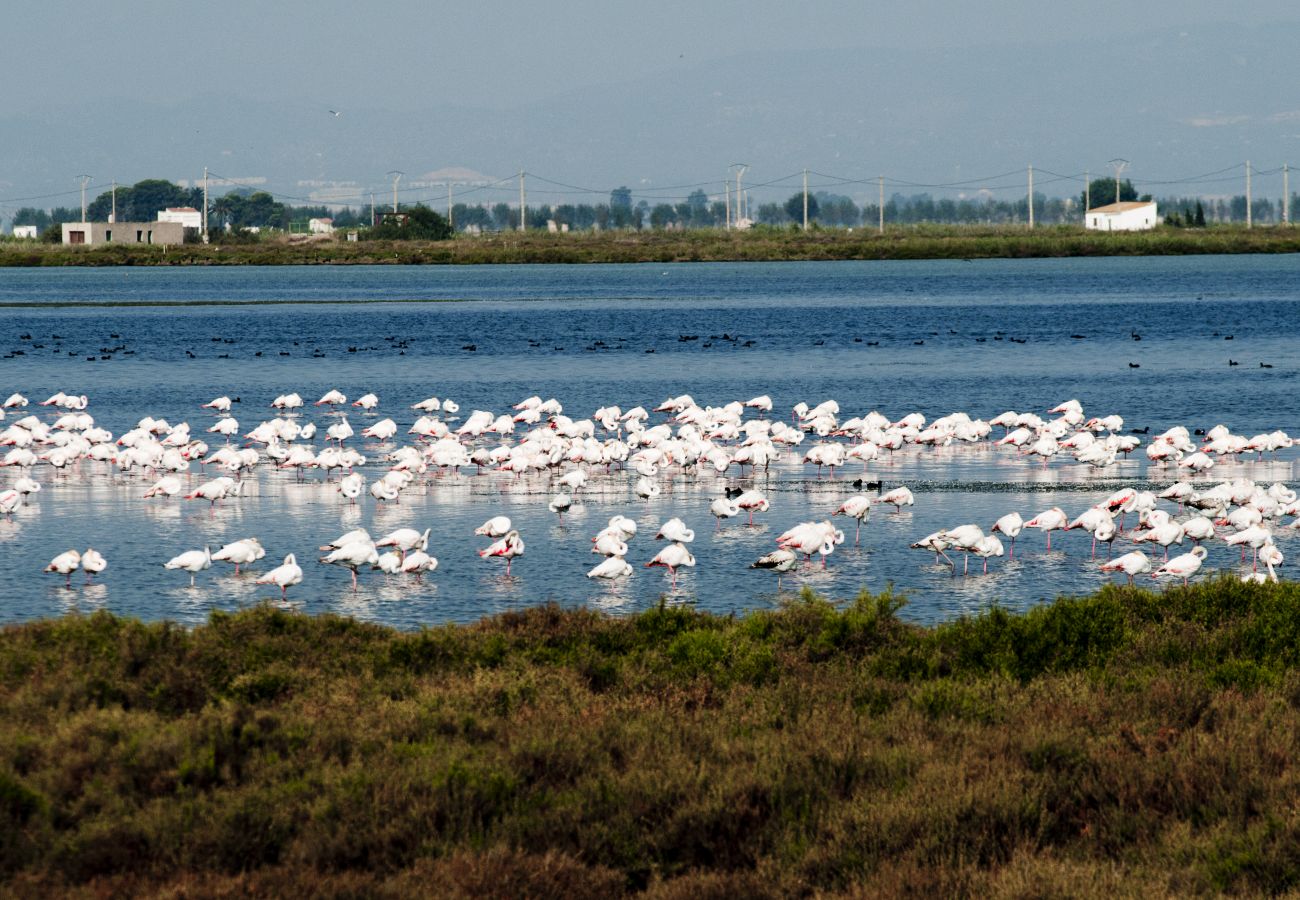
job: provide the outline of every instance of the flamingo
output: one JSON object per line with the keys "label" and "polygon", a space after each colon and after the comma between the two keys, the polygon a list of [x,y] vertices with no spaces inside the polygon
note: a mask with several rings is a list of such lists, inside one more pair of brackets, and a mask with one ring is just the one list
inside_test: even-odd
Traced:
{"label": "flamingo", "polygon": [[1008,555],[1008,559],[1014,559],[1014,546],[1016,538],[1021,532],[1024,526],[1024,521],[1018,512],[1013,511],[999,518],[990,529],[991,532],[999,532],[1009,538],[1010,544]]}
{"label": "flamingo", "polygon": [[502,537],[512,529],[512,524],[509,517],[503,515],[494,517],[488,520],[482,525],[475,529],[474,534],[496,538]]}
{"label": "flamingo", "polygon": [[229,562],[235,564],[235,575],[239,576],[240,565],[248,565],[262,558],[266,554],[257,538],[253,537],[235,541],[220,548],[216,553],[212,554],[212,560]]}
{"label": "flamingo", "polygon": [[778,593],[781,589],[782,576],[798,567],[798,554],[791,550],[785,549],[780,549],[761,557],[751,565],[751,568],[766,569],[778,572]]}
{"label": "flamingo", "polygon": [[548,504],[549,509],[557,514],[561,523],[563,522],[563,513],[572,507],[572,497],[566,493],[562,492],[555,495]]}
{"label": "flamingo", "polygon": [[1124,554],[1108,562],[1101,564],[1100,569],[1104,573],[1115,572],[1122,572],[1127,576],[1130,586],[1134,583],[1134,577],[1151,571],[1151,560],[1145,552],[1140,550],[1136,550]]}
{"label": "flamingo", "polygon": [[673,518],[664,522],[660,527],[655,538],[684,544],[692,542],[695,536],[694,531],[686,527],[683,521],[679,518]]}
{"label": "flamingo", "polygon": [[845,500],[833,514],[835,516],[844,515],[856,519],[855,538],[855,546],[859,545],[861,527],[864,522],[869,520],[872,504],[872,499],[865,495],[854,495]]}
{"label": "flamingo", "polygon": [[720,497],[712,501],[710,508],[711,514],[715,517],[716,523],[715,531],[721,529],[721,523],[723,519],[733,517],[739,515],[740,511],[740,507],[732,500],[726,497]]}
{"label": "flamingo", "polygon": [[426,550],[431,529],[426,528],[423,532],[419,532],[412,528],[402,528],[392,532],[375,542],[374,547],[378,548],[392,546],[401,553],[404,561],[407,553],[415,549]]}
{"label": "flamingo", "polygon": [[340,480],[336,490],[351,504],[355,505],[365,486],[365,476],[358,472],[353,472]]}
{"label": "flamingo", "polygon": [[949,563],[950,567],[955,569],[955,564],[947,555],[945,551],[950,545],[947,541],[945,532],[941,530],[929,535],[910,545],[910,549],[920,549],[929,550],[936,553],[936,564],[940,556]]}
{"label": "flamingo", "polygon": [[70,579],[72,572],[76,571],[80,565],[81,556],[76,550],[68,550],[53,558],[43,571],[47,573],[57,573],[65,576],[65,585],[70,591],[71,587]]}
{"label": "flamingo", "polygon": [[347,400],[346,396],[337,390],[332,389],[324,394],[315,404],[317,406],[327,405],[334,406],[346,404]]}
{"label": "flamingo", "polygon": [[198,572],[211,568],[212,558],[209,547],[205,547],[203,551],[195,550],[187,551],[178,555],[164,564],[164,569],[183,570],[189,572],[191,576],[191,588],[195,588],[195,577]]}
{"label": "flamingo", "polygon": [[633,567],[620,556],[614,555],[605,559],[586,573],[586,577],[590,578],[613,579],[629,576],[633,573]]}
{"label": "flamingo", "polygon": [[1024,528],[1037,528],[1043,531],[1047,537],[1047,551],[1051,551],[1051,531],[1064,529],[1068,521],[1066,514],[1058,507],[1054,507],[1041,513],[1025,523]]}
{"label": "flamingo", "polygon": [[591,552],[605,556],[626,556],[628,549],[627,544],[616,535],[607,529],[593,538],[593,547]]}
{"label": "flamingo", "polygon": [[967,524],[944,530],[943,535],[945,540],[952,549],[960,550],[964,555],[963,575],[967,574],[969,554],[973,552],[979,541],[983,539],[985,535],[979,526],[972,524]]}
{"label": "flamingo", "polygon": [[1151,578],[1156,579],[1166,576],[1181,577],[1186,587],[1188,579],[1198,571],[1207,553],[1205,548],[1198,545],[1189,552],[1175,557],[1153,572]]}
{"label": "flamingo", "polygon": [[526,547],[517,530],[512,530],[488,547],[477,552],[481,558],[499,557],[505,559],[507,567],[506,576],[511,577],[511,565],[513,558],[523,555]]}
{"label": "flamingo", "polygon": [[895,513],[900,512],[902,506],[912,506],[914,503],[914,497],[911,491],[905,487],[899,487],[877,497],[874,502],[880,504],[887,504],[895,507]]}
{"label": "flamingo", "polygon": [[405,559],[400,562],[399,572],[413,574],[417,583],[421,582],[423,573],[435,571],[438,565],[438,560],[428,554],[423,550],[417,549],[408,554]]}
{"label": "flamingo", "polygon": [[358,528],[345,533],[338,538],[326,544],[319,547],[319,551],[331,551],[350,543],[361,542],[372,543],[370,535],[366,529],[362,528]]}
{"label": "flamingo", "polygon": [[303,576],[303,571],[296,561],[295,555],[291,553],[284,558],[283,563],[267,572],[256,580],[255,584],[272,584],[280,588],[282,593],[282,600],[286,598],[287,587],[301,583]]}
{"label": "flamingo", "polygon": [[664,547],[652,560],[646,563],[645,567],[661,566],[667,568],[671,576],[672,588],[676,588],[677,569],[684,567],[690,568],[695,566],[695,558],[684,544],[673,542]]}
{"label": "flamingo", "polygon": [[88,548],[81,556],[80,563],[83,570],[86,574],[86,581],[89,585],[95,575],[99,574],[106,570],[108,563],[102,554],[92,548]]}
{"label": "flamingo", "polygon": [[983,560],[983,573],[987,575],[989,558],[1002,556],[1004,551],[1001,541],[993,534],[982,536],[974,545],[972,551]]}
{"label": "flamingo", "polygon": [[8,489],[0,492],[0,514],[10,517],[22,505],[22,495],[17,489]]}
{"label": "flamingo", "polygon": [[325,556],[320,558],[320,563],[342,565],[351,570],[352,586],[354,592],[358,590],[357,575],[358,569],[364,565],[376,566],[379,559],[375,544],[367,540],[357,540],[335,548]]}
{"label": "flamingo", "polygon": [[748,525],[753,526],[753,515],[755,511],[766,512],[770,508],[770,504],[764,493],[754,490],[744,492],[734,499],[739,508],[748,512]]}

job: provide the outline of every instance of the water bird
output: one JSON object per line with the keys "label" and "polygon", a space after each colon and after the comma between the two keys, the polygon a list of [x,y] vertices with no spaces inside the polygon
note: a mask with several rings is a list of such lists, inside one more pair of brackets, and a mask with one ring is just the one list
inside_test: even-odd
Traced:
{"label": "water bird", "polygon": [[674,542],[669,544],[657,553],[644,567],[652,567],[659,566],[667,568],[670,574],[672,587],[676,588],[677,569],[684,567],[694,567],[696,563],[695,558],[684,544]]}
{"label": "water bird", "polygon": [[835,516],[844,515],[856,519],[855,536],[855,546],[859,546],[860,538],[860,530],[863,523],[869,519],[872,506],[872,499],[860,494],[852,496],[845,500],[833,514]]}
{"label": "water bird", "polygon": [[1173,558],[1152,573],[1152,579],[1171,576],[1177,578],[1182,578],[1186,587],[1189,578],[1198,571],[1207,554],[1206,548],[1197,545],[1188,553]]}
{"label": "water bird", "polygon": [[506,574],[507,578],[511,575],[511,564],[513,559],[524,554],[525,546],[517,530],[512,530],[499,540],[488,547],[478,551],[479,556],[484,559],[491,558],[505,558],[507,567]]}
{"label": "water bird", "polygon": [[71,587],[70,579],[71,574],[79,568],[82,556],[75,550],[68,550],[53,558],[43,571],[47,573],[57,573],[65,576],[65,585],[70,591]]}
{"label": "water bird", "polygon": [[359,540],[350,543],[346,543],[334,549],[325,556],[320,558],[320,562],[324,564],[345,566],[350,569],[351,574],[352,588],[355,593],[358,588],[357,573],[359,568],[364,565],[373,566],[377,565],[379,557],[375,544],[367,540]]}
{"label": "water bird", "polygon": [[301,583],[303,576],[303,571],[296,561],[295,555],[291,553],[284,558],[283,563],[256,579],[255,584],[272,584],[280,588],[282,593],[282,600],[286,597],[287,587]]}
{"label": "water bird", "polygon": [[512,523],[509,517],[503,515],[491,518],[474,530],[475,535],[497,538],[501,537],[508,533],[512,530]]}
{"label": "water bird", "polygon": [[761,557],[751,564],[751,568],[766,569],[778,572],[778,593],[781,589],[782,576],[796,568],[798,564],[798,554],[791,550],[785,549],[779,549]]}
{"label": "water bird", "polygon": [[613,579],[630,576],[633,571],[632,567],[622,556],[611,555],[595,566],[586,573],[586,577],[592,579]]}
{"label": "water bird", "polygon": [[1014,558],[1014,545],[1017,537],[1024,528],[1024,520],[1018,512],[1013,511],[999,518],[990,529],[991,532],[1000,532],[1008,538],[1010,542],[1009,560]]}
{"label": "water bird", "polygon": [[211,568],[212,558],[209,547],[205,547],[203,551],[195,550],[187,551],[176,556],[164,564],[164,568],[171,570],[181,570],[191,573],[191,588],[195,587],[195,577],[198,572]]}
{"label": "water bird", "polygon": [[1130,586],[1134,583],[1134,577],[1151,571],[1151,561],[1147,554],[1140,550],[1135,550],[1102,564],[1099,569],[1104,573],[1115,572],[1122,572],[1127,576]]}

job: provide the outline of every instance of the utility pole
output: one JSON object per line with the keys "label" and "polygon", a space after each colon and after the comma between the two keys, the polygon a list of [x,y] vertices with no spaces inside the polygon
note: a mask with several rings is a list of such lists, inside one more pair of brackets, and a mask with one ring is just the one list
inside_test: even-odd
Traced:
{"label": "utility pole", "polygon": [[883,175],[878,176],[879,194],[878,206],[879,220],[878,229],[879,233],[883,235],[884,231],[884,192]]}
{"label": "utility pole", "polygon": [[1028,168],[1028,225],[1030,229],[1034,229],[1034,199],[1033,176],[1033,168],[1031,164]]}
{"label": "utility pole", "polygon": [[399,211],[398,196],[398,183],[405,172],[394,170],[386,174],[393,177],[393,211],[395,215]]}
{"label": "utility pole", "polygon": [[1289,184],[1289,169],[1288,164],[1284,163],[1283,170],[1283,189],[1282,220],[1284,225],[1290,225],[1289,212],[1289,203],[1290,199]]}
{"label": "utility pole", "polygon": [[1253,227],[1252,212],[1251,173],[1251,165],[1248,159],[1245,164],[1246,184],[1246,227],[1249,229]]}
{"label": "utility pole", "polygon": [[726,207],[725,218],[725,231],[731,231],[731,205],[730,184],[729,179],[724,179],[724,191]]}
{"label": "utility pole", "polygon": [[733,163],[727,168],[736,170],[735,199],[734,207],[735,211],[735,226],[739,228],[743,213],[743,198],[741,182],[744,173],[749,168],[748,164],[742,163]]}
{"label": "utility pole", "polygon": [[808,195],[808,171],[805,167],[803,174],[803,231],[808,231],[808,210],[809,206]]}
{"label": "utility pole", "polygon": [[371,222],[372,229],[376,225],[375,210],[375,200],[374,191],[370,192]]}
{"label": "utility pole", "polygon": [[1123,170],[1129,165],[1129,161],[1121,158],[1112,159],[1108,164],[1114,169],[1115,187],[1115,203],[1121,202],[1120,181],[1120,177]]}
{"label": "utility pole", "polygon": [[1085,173],[1085,206],[1084,210],[1085,214],[1091,206],[1090,199],[1090,172],[1086,170]]}
{"label": "utility pole", "polygon": [[519,229],[521,233],[526,231],[526,202],[525,179],[525,173],[522,168],[519,173],[520,206]]}
{"label": "utility pole", "polygon": [[112,209],[109,220],[110,224],[116,222],[116,183],[114,178],[112,185]]}
{"label": "utility pole", "polygon": [[452,183],[448,180],[447,187],[447,217],[449,226],[454,226],[452,210],[453,209],[452,192]]}
{"label": "utility pole", "polygon": [[202,243],[209,243],[208,226],[209,186],[208,173],[208,169],[205,165],[204,172],[203,203],[202,228]]}
{"label": "utility pole", "polygon": [[92,176],[83,174],[76,177],[81,178],[81,223],[85,224],[87,220],[86,188]]}

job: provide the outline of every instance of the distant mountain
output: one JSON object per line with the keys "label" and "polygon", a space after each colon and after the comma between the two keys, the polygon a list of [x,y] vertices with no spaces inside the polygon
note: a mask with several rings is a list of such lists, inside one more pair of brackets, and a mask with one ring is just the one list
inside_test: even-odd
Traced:
{"label": "distant mountain", "polygon": [[[97,183],[155,177],[196,180],[205,166],[224,177],[265,177],[267,187],[287,197],[307,197],[338,182],[353,183],[357,196],[389,196],[388,170],[405,170],[410,180],[438,181],[439,170],[461,168],[499,178],[527,168],[530,203],[591,201],[573,188],[630,186],[639,197],[681,199],[696,181],[717,192],[730,162],[748,162],[747,183],[755,186],[804,169],[867,182],[844,185],[840,193],[874,197],[876,174],[918,183],[952,182],[1039,167],[1038,189],[1052,195],[1075,193],[1075,182],[1053,182],[1051,173],[1100,172],[1109,158],[1127,157],[1135,185],[1158,194],[1241,191],[1235,181],[1184,186],[1150,183],[1237,165],[1248,158],[1261,170],[1286,162],[1300,139],[1300,105],[1286,48],[1300,46],[1300,25],[1267,30],[1229,28],[1123,36],[1107,44],[986,46],[973,49],[793,51],[780,57],[733,56],[666,70],[657,76],[559,93],[544,102],[502,110],[464,108],[331,110],[218,95],[178,104],[146,100],[80,104],[0,120],[0,216],[21,204],[8,199],[76,189],[76,174],[93,173]],[[462,199],[507,200],[511,195],[482,189]],[[787,197],[795,182],[789,180],[770,193]],[[76,202],[72,194],[33,205]],[[928,189],[890,186],[907,194]]]}

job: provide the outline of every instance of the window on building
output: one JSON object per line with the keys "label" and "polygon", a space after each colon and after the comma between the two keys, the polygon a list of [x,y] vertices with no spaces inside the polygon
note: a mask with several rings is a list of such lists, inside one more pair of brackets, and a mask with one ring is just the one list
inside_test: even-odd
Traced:
{"label": "window on building", "polygon": [[112,242],[112,230],[105,230],[105,242]]}
{"label": "window on building", "polygon": [[136,236],[135,240],[137,244],[143,241],[143,230],[136,230]]}
{"label": "window on building", "polygon": [[85,231],[69,231],[69,244],[85,244]]}

